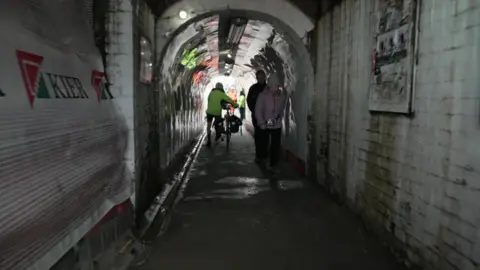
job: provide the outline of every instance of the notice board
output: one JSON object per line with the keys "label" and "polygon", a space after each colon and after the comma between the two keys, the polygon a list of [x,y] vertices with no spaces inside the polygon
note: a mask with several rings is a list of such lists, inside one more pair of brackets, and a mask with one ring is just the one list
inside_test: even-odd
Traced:
{"label": "notice board", "polygon": [[375,46],[372,52],[372,81],[370,89],[369,102],[369,107],[371,111],[378,111],[398,113],[410,113],[412,110],[411,106],[413,82],[415,53],[416,17],[416,1],[412,0],[376,0],[376,25]]}

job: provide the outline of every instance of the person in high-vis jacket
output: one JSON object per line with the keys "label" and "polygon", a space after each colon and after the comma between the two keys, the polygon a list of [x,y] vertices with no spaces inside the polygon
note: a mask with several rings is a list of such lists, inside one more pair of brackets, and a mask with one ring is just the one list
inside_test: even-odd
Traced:
{"label": "person in high-vis jacket", "polygon": [[[222,118],[222,103],[226,102],[230,104],[236,109],[239,105],[233,101],[224,91],[222,83],[217,83],[210,93],[208,97],[208,101],[206,113],[207,123],[207,147],[211,147],[211,131],[213,120],[216,118]],[[216,140],[220,139],[221,134],[216,133]]]}
{"label": "person in high-vis jacket", "polygon": [[245,111],[246,99],[244,91],[242,90],[240,93],[240,95],[238,101],[239,109],[242,122],[244,119],[245,121]]}
{"label": "person in high-vis jacket", "polygon": [[[232,88],[230,91],[228,91],[227,95],[231,98],[233,102],[237,103],[237,94],[236,90]],[[236,108],[232,107],[231,106],[230,111],[232,114],[233,115],[235,110],[235,109]]]}

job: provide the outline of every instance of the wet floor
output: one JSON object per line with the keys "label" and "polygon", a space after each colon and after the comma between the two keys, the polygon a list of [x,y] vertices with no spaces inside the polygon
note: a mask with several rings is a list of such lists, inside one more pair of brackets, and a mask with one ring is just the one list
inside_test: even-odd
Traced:
{"label": "wet floor", "polygon": [[298,270],[340,270],[361,269],[396,270],[405,269],[395,263],[393,257],[380,245],[365,234],[357,219],[349,212],[335,204],[322,192],[305,181],[286,165],[282,167],[282,173],[277,184],[273,185],[253,162],[253,142],[250,136],[234,135],[232,139],[232,146],[228,154],[223,144],[210,149],[202,148],[192,169],[189,182],[184,194],[184,199],[177,205],[169,232],[155,243],[151,257],[145,264],[137,269],[144,270],[256,270],[267,269]]}

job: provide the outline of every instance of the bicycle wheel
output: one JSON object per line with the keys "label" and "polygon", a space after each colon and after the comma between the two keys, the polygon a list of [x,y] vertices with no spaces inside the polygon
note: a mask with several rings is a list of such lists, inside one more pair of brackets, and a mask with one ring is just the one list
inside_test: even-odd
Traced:
{"label": "bicycle wheel", "polygon": [[230,123],[227,119],[226,135],[226,148],[227,152],[229,150],[230,142],[231,134],[230,127]]}

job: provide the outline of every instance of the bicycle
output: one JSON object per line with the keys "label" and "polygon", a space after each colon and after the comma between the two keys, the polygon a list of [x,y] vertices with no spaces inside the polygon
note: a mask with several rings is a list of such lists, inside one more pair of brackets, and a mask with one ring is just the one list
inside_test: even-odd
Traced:
{"label": "bicycle", "polygon": [[231,126],[230,119],[232,115],[231,109],[231,105],[229,104],[228,103],[225,107],[225,108],[227,111],[224,117],[225,121],[225,126],[226,144],[226,150],[228,151],[229,149],[231,137],[232,132],[231,131]]}

